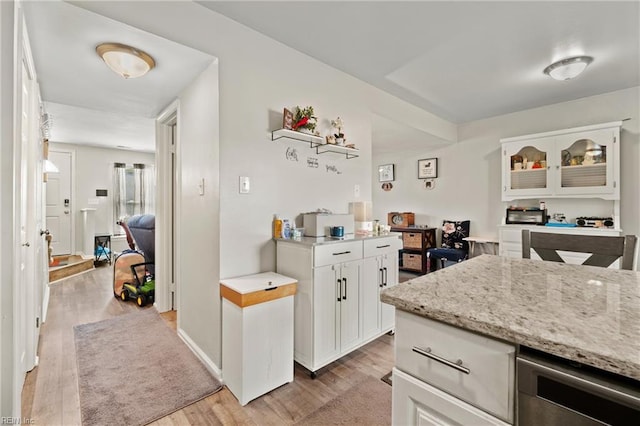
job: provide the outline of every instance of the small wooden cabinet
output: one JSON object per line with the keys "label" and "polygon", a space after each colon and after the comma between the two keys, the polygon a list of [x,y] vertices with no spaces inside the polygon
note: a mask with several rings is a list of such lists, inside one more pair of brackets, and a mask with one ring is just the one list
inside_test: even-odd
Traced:
{"label": "small wooden cabinet", "polygon": [[428,270],[427,265],[427,258],[426,253],[428,248],[436,248],[436,228],[400,227],[392,227],[391,232],[402,232],[402,248],[399,253],[400,263],[400,269],[414,272],[418,272],[422,274],[426,274]]}

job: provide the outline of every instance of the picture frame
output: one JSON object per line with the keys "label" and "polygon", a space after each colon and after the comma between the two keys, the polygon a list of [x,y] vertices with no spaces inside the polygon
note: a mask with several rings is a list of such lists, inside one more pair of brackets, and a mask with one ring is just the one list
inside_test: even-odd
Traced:
{"label": "picture frame", "polygon": [[418,179],[426,179],[437,178],[437,158],[430,158],[428,159],[424,159],[418,160]]}
{"label": "picture frame", "polygon": [[293,130],[293,121],[294,117],[292,112],[286,108],[284,108],[283,115],[283,121],[282,128],[285,129],[289,130]]}
{"label": "picture frame", "polygon": [[379,183],[380,182],[387,182],[394,181],[394,164],[384,164],[386,165],[382,165],[378,166]]}

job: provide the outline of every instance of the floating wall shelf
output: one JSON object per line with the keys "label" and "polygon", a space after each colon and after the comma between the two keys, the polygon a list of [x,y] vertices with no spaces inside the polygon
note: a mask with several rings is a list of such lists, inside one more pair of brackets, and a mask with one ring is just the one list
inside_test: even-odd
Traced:
{"label": "floating wall shelf", "polygon": [[358,149],[326,143],[325,139],[321,137],[296,131],[285,129],[281,129],[272,131],[272,142],[281,139],[286,139],[309,143],[311,148],[316,148],[316,153],[321,154],[329,152],[344,154],[347,159],[350,159],[359,157],[359,151]]}

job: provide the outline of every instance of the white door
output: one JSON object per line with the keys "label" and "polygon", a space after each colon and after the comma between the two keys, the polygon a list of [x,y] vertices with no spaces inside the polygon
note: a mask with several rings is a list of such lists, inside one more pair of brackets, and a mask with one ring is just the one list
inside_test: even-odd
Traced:
{"label": "white door", "polygon": [[314,318],[313,322],[314,353],[313,360],[316,365],[324,362],[324,361],[337,355],[340,350],[337,336],[339,332],[339,299],[341,296],[341,286],[342,282],[338,272],[340,265],[327,265],[313,269],[313,307],[314,305],[313,314]]}
{"label": "white door", "polygon": [[71,188],[72,153],[68,152],[49,150],[49,159],[60,171],[56,173],[49,173],[46,188],[46,227],[50,232],[52,236],[52,243],[53,255],[72,254],[71,239],[71,213],[72,209]]}
{"label": "white door", "polygon": [[340,350],[343,352],[356,345],[361,341],[359,318],[360,318],[359,311],[360,278],[361,260],[342,263],[341,269],[341,281],[342,286],[340,308]]}

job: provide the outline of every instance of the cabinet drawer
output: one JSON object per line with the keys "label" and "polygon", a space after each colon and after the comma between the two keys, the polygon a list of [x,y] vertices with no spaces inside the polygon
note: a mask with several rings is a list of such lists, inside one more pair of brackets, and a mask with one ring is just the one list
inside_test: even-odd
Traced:
{"label": "cabinet drawer", "polygon": [[344,262],[354,260],[361,259],[363,254],[363,246],[362,241],[350,241],[348,242],[343,242],[317,246],[314,247],[314,267]]}
{"label": "cabinet drawer", "polygon": [[419,232],[403,232],[402,236],[403,244],[404,249],[423,249],[423,234]]}
{"label": "cabinet drawer", "polygon": [[448,425],[452,424],[467,425],[486,425],[507,426],[508,424],[446,393],[394,368],[393,373],[392,408],[392,425]]}
{"label": "cabinet drawer", "polygon": [[[396,309],[396,364],[397,368],[470,404],[490,413],[507,422],[513,422],[515,367],[515,347],[511,345],[423,317],[402,311]],[[432,358],[451,361],[449,365]],[[463,371],[455,367],[462,367]]]}
{"label": "cabinet drawer", "polygon": [[369,240],[364,240],[363,245],[364,257],[373,257],[381,254],[398,251],[402,246],[401,239],[397,236],[393,237],[383,238],[377,238]]}

